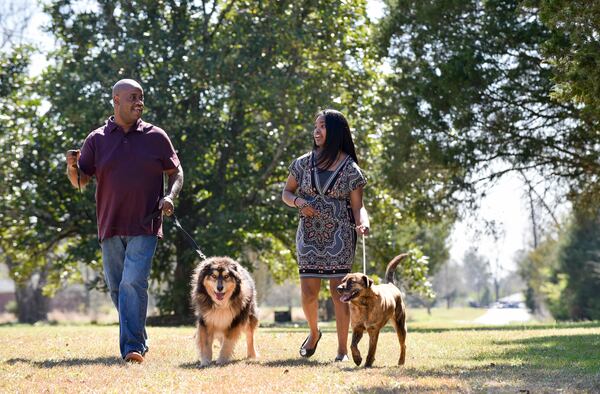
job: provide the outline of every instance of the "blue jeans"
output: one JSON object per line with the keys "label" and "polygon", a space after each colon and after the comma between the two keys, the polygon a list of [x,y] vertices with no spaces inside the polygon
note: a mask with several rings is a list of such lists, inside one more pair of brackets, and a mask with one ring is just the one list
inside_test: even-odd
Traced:
{"label": "blue jeans", "polygon": [[152,260],[157,244],[157,237],[153,235],[142,235],[140,236],[116,236],[104,239],[101,244],[105,279],[110,291],[111,298],[118,311],[120,331],[120,351],[123,358],[130,352],[135,351],[144,354],[148,349],[148,341],[145,326],[147,313],[148,295],[148,281]]}

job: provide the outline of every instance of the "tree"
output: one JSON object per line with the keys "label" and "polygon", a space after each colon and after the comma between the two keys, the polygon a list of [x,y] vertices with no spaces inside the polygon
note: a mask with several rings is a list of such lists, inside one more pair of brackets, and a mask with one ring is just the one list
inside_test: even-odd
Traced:
{"label": "tree", "polygon": [[598,125],[600,105],[598,78],[600,74],[597,65],[600,60],[595,39],[600,23],[600,1],[584,1],[538,0],[530,2],[534,6],[539,7],[541,20],[551,30],[552,34],[544,45],[544,54],[553,67],[553,80],[555,84],[553,91],[554,96],[562,102],[570,102],[582,106],[583,119],[592,127]]}
{"label": "tree", "polygon": [[478,254],[476,249],[470,248],[465,253],[463,259],[463,263],[465,275],[465,280],[467,288],[476,294],[477,299],[480,305],[487,305],[491,299],[491,294],[489,289],[491,277],[489,261],[482,256]]}
{"label": "tree", "polygon": [[[363,103],[360,92],[368,79],[362,60],[368,26],[363,2],[219,1],[208,2],[100,1],[96,10],[76,11],[70,1],[53,1],[46,9],[52,18],[51,30],[59,40],[61,49],[54,55],[58,63],[44,74],[45,93],[52,104],[47,116],[57,124],[56,131],[68,137],[64,148],[78,145],[90,129],[102,123],[110,112],[110,86],[119,78],[130,77],[140,80],[146,90],[147,120],[165,128],[170,135],[186,171],[186,182],[176,208],[183,224],[199,242],[206,255],[226,254],[240,259],[245,245],[260,251],[260,263],[269,263],[280,277],[293,275],[293,233],[290,227],[295,212],[284,207],[279,200],[282,184],[287,175],[287,162],[310,147],[310,126],[317,109],[333,105],[352,115]],[[182,236],[168,224],[154,261],[153,278],[167,284],[159,302],[163,312],[185,315],[190,313],[188,297],[189,278],[197,258]],[[81,213],[93,211],[90,191],[86,191],[85,209],[68,211],[67,220],[85,224],[81,243],[91,244],[94,238],[93,223]]]}
{"label": "tree", "polygon": [[[2,203],[13,208],[18,221],[4,214],[3,244],[14,262],[13,272],[20,277],[29,278],[40,270],[47,273],[45,289],[50,292],[68,280],[81,280],[77,264],[82,262],[101,272],[93,205],[94,184],[79,193],[71,189],[64,175],[64,150],[80,146],[87,133],[101,124],[111,112],[110,89],[115,80],[128,76],[139,80],[146,89],[146,120],[164,127],[171,137],[186,171],[186,184],[176,207],[179,218],[207,255],[227,254],[249,265],[254,251],[278,280],[298,275],[293,256],[295,211],[284,206],[278,199],[292,158],[310,149],[313,116],[319,108],[334,107],[349,115],[366,173],[373,175],[365,196],[375,223],[374,237],[367,242],[375,257],[376,272],[381,274],[390,256],[410,249],[411,257],[400,275],[407,288],[428,292],[427,274],[448,257],[445,243],[453,218],[453,209],[434,209],[437,221],[429,224],[428,208],[439,206],[427,200],[442,195],[418,183],[404,184],[381,175],[395,158],[381,155],[387,141],[372,130],[377,80],[368,34],[371,26],[366,16],[364,1],[209,1],[99,1],[91,8],[70,0],[56,0],[45,5],[52,22],[48,28],[58,41],[59,49],[50,55],[56,62],[44,72],[38,83],[29,87],[38,109],[42,97],[50,109],[29,122],[28,133],[8,138],[6,160],[16,163],[10,179],[12,189],[2,190]],[[198,259],[181,234],[167,220],[164,239],[157,251],[151,276],[161,290],[159,306],[163,312],[181,316],[189,314],[188,296],[189,276]],[[101,280],[88,285],[103,286]],[[399,209],[403,220],[396,220]]]}
{"label": "tree", "polygon": [[560,311],[566,311],[568,318],[576,320],[600,320],[600,297],[598,293],[600,286],[600,208],[595,214],[591,215],[586,211],[578,211],[576,205],[574,215],[574,222],[565,244],[560,253],[560,266],[556,275],[562,275],[565,279],[559,300]]}
{"label": "tree", "polygon": [[[566,183],[576,193],[596,183],[600,170],[598,151],[599,134],[581,121],[586,117],[572,100],[555,100],[555,68],[548,65],[544,50],[557,36],[540,19],[536,3],[547,3],[563,9],[562,17],[571,18],[566,1],[527,3],[509,0],[433,1],[400,0],[386,2],[389,11],[378,29],[377,41],[381,56],[388,58],[392,71],[386,79],[381,120],[384,124],[386,153],[396,158],[385,173],[391,179],[412,179],[419,176],[429,179],[433,190],[452,196],[456,190],[472,191],[480,179],[493,179],[508,171],[532,169]],[[411,166],[422,157],[429,158],[430,167]],[[571,5],[581,14],[588,12],[579,1]],[[579,23],[574,20],[565,24],[575,30]],[[595,30],[589,28],[587,38]],[[545,10],[544,20],[550,20]],[[591,91],[589,97],[598,97]]]}
{"label": "tree", "polygon": [[29,47],[12,47],[10,51],[0,53],[0,112],[3,126],[0,130],[0,146],[2,150],[0,157],[0,173],[3,181],[0,187],[0,252],[12,278],[16,283],[17,318],[21,322],[32,323],[46,318],[48,301],[43,292],[48,276],[48,266],[45,260],[52,250],[41,250],[31,236],[36,233],[37,218],[33,218],[30,212],[22,210],[33,184],[25,182],[24,167],[30,168],[36,164],[29,162],[31,135],[40,118],[36,114],[40,101],[35,94],[32,81],[27,74],[30,56],[33,50]]}
{"label": "tree", "polygon": [[542,316],[551,313],[555,319],[567,320],[597,319],[600,314],[600,300],[597,291],[600,281],[600,268],[598,236],[600,229],[598,208],[592,209],[586,200],[583,204],[575,204],[572,216],[557,235],[548,235],[539,246],[520,259],[518,271],[527,284],[526,301],[529,308]]}
{"label": "tree", "polygon": [[442,265],[436,274],[433,279],[433,288],[436,293],[437,298],[445,301],[447,309],[451,308],[454,301],[460,297],[466,295],[463,273],[463,267],[454,262],[449,261]]}
{"label": "tree", "polygon": [[[579,109],[578,126],[579,135],[574,136],[572,144],[580,151],[586,152],[585,160],[581,160],[581,172],[576,193],[587,197],[598,196],[600,192],[598,180],[600,163],[598,149],[590,148],[596,146],[600,140],[598,129],[600,118],[598,114],[600,106],[598,77],[600,73],[597,66],[600,59],[598,52],[597,36],[600,25],[600,1],[577,1],[535,0],[532,5],[539,7],[541,20],[552,32],[551,37],[544,43],[543,52],[548,62],[552,65],[554,86],[552,92],[553,98],[566,105],[573,105]],[[575,197],[581,205],[585,201],[579,197]]]}

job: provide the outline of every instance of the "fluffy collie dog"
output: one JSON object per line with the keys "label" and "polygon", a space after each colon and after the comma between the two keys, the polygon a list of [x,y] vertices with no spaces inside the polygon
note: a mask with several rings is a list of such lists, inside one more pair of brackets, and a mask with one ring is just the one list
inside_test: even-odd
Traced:
{"label": "fluffy collie dog", "polygon": [[248,358],[256,358],[257,354],[254,344],[254,333],[258,325],[255,284],[248,271],[230,257],[211,257],[200,263],[196,268],[192,276],[191,298],[197,319],[197,329],[196,338],[201,366],[208,366],[212,361],[213,340],[218,338],[221,342],[221,348],[219,356],[216,362],[221,365],[230,361],[235,346],[242,332],[246,334]]}

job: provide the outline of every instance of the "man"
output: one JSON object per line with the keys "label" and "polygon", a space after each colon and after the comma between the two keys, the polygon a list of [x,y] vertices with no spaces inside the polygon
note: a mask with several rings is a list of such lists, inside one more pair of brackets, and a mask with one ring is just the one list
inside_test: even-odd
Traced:
{"label": "man", "polygon": [[[162,238],[162,216],[158,210],[169,216],[174,212],[174,201],[183,186],[183,171],[171,141],[163,130],[141,120],[144,104],[143,90],[139,83],[130,79],[117,81],[112,90],[114,113],[103,126],[91,132],[87,137],[81,150],[67,151],[67,176],[74,187],[84,187],[94,175],[97,181],[96,195],[98,230],[98,235],[101,246],[105,278],[113,301],[119,313],[120,335],[120,352],[125,361],[142,363],[148,348],[145,326],[147,310],[149,273],[158,238]],[[163,173],[168,174],[168,190],[163,198]]]}

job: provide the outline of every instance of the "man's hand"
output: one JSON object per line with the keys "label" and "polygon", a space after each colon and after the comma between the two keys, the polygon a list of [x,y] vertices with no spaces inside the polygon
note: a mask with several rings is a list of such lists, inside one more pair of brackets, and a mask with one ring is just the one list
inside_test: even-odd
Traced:
{"label": "man's hand", "polygon": [[170,196],[166,196],[160,200],[159,205],[159,209],[161,209],[165,215],[170,216],[173,214],[174,210],[174,204],[172,199]]}
{"label": "man's hand", "polygon": [[77,168],[78,158],[79,160],[80,154],[80,150],[68,150],[66,154],[66,159],[68,168],[74,167],[72,168]]}
{"label": "man's hand", "polygon": [[67,175],[71,184],[73,185],[73,187],[81,189],[87,185],[91,178],[83,172],[79,171],[78,162],[80,155],[80,150],[68,150],[66,154],[67,171]]}

